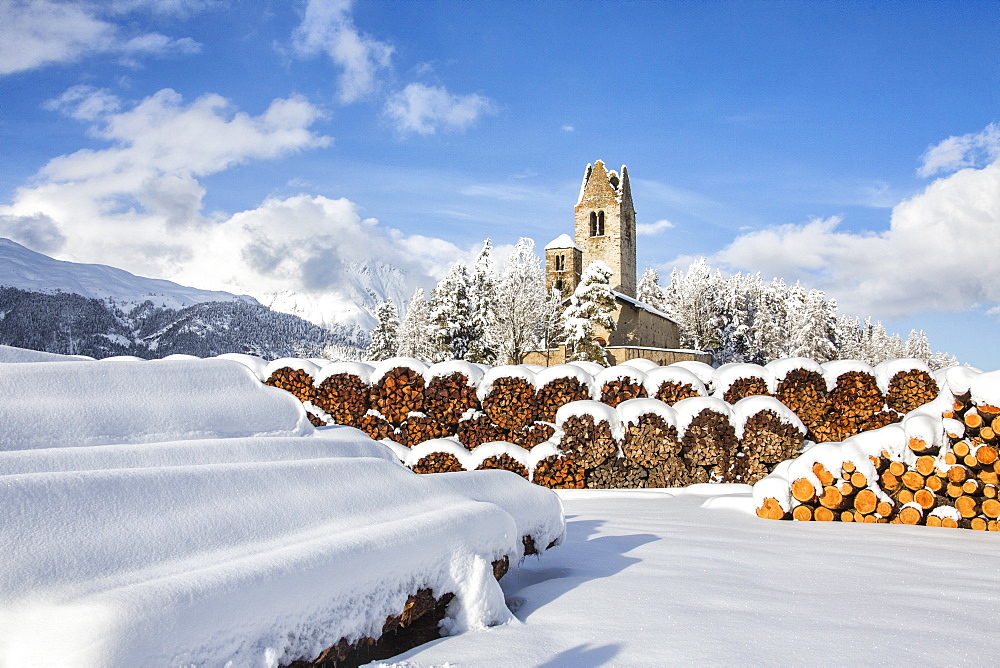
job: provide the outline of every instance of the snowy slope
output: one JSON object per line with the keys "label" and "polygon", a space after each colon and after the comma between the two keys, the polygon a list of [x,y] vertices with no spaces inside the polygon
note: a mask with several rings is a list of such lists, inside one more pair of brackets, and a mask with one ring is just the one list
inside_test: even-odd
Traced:
{"label": "snowy slope", "polygon": [[897,525],[779,522],[754,517],[748,486],[714,485],[675,490],[561,491],[568,522],[566,543],[540,560],[529,558],[500,582],[517,619],[508,625],[435,641],[392,659],[408,668],[454,665],[470,668],[537,666],[576,668],[587,666],[779,666],[943,664],[979,666],[996,654],[997,640],[987,621],[1000,615],[1000,577],[996,568],[1000,536],[991,533]]}
{"label": "snowy slope", "polygon": [[177,309],[204,302],[240,300],[257,303],[252,297],[234,295],[226,292],[202,290],[180,285],[171,281],[141,277],[111,266],[60,261],[24,247],[9,239],[0,238],[0,284],[34,292],[54,293],[58,291],[104,300],[110,299],[121,305],[139,304],[149,299],[156,305]]}

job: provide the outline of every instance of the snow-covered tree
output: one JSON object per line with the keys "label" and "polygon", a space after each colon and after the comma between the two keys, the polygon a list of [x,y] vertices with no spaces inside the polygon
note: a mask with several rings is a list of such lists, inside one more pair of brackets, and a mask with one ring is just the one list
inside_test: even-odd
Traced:
{"label": "snow-covered tree", "polygon": [[528,352],[540,347],[549,296],[545,288],[545,278],[538,255],[534,251],[534,241],[528,238],[521,238],[507,259],[504,270],[496,289],[494,310],[487,324],[487,344],[497,351],[497,362],[520,364]]}
{"label": "snow-covered tree", "polygon": [[610,280],[614,273],[603,261],[594,261],[586,268],[562,318],[568,361],[591,361],[607,365],[607,360],[603,345],[596,340],[598,328],[602,328],[610,334],[616,327],[614,316],[616,309],[616,302],[610,286]]}
{"label": "snow-covered tree", "polygon": [[437,353],[437,349],[434,342],[435,327],[431,317],[430,306],[425,297],[423,288],[417,288],[413,294],[407,305],[407,311],[399,332],[397,354],[403,356],[412,357],[427,362],[433,361]]}
{"label": "snow-covered tree", "polygon": [[774,279],[768,284],[760,283],[757,307],[752,327],[753,353],[766,363],[787,356],[788,346],[788,313],[786,300],[788,288],[782,279]]}
{"label": "snow-covered tree", "polygon": [[466,359],[472,342],[477,336],[470,297],[472,286],[468,270],[463,263],[455,263],[448,274],[434,289],[430,306],[431,318],[435,327],[435,336],[436,350],[433,361],[443,361],[453,359]]}
{"label": "snow-covered tree", "polygon": [[487,334],[489,323],[495,314],[497,282],[494,276],[492,262],[492,242],[487,238],[473,266],[469,294],[470,309],[472,313],[471,336],[467,359],[472,362],[492,365],[497,363],[497,351]]}
{"label": "snow-covered tree", "polygon": [[654,268],[647,268],[639,280],[637,287],[637,299],[642,302],[664,313],[667,308],[665,293],[659,283],[659,274]]}
{"label": "snow-covered tree", "polygon": [[712,272],[705,259],[701,258],[690,266],[686,274],[682,275],[675,269],[671,276],[671,281],[666,291],[666,304],[670,315],[677,321],[680,328],[681,346],[700,350],[713,351],[719,349],[722,324],[720,301],[723,280],[719,271]]}
{"label": "snow-covered tree", "polygon": [[366,355],[369,360],[380,361],[396,355],[400,325],[395,304],[390,298],[376,309],[377,324],[371,333],[371,341]]}
{"label": "snow-covered tree", "polygon": [[791,345],[790,356],[809,358],[821,363],[834,359],[838,356],[835,343],[836,333],[836,301],[828,302],[824,292],[816,290],[809,290],[799,304],[800,294],[804,291],[797,282],[793,289],[796,307],[790,320],[791,334]]}

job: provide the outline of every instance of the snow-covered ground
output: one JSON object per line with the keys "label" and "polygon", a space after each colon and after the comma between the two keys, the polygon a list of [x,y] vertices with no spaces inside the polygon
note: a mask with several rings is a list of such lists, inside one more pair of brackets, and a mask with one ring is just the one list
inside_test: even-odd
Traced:
{"label": "snow-covered ground", "polygon": [[567,542],[538,559],[529,557],[500,582],[517,620],[506,625],[438,640],[392,660],[407,666],[436,666],[447,663],[462,667],[512,666],[815,665],[929,664],[978,665],[991,662],[1000,645],[992,622],[1000,615],[1000,536],[992,533],[900,525],[769,521],[755,517],[748,486],[715,484],[678,490],[560,491],[568,522]]}

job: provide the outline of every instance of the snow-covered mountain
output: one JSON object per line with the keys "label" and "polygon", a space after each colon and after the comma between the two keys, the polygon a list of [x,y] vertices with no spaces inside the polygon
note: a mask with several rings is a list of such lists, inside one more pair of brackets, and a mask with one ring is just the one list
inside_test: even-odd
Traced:
{"label": "snow-covered mountain", "polygon": [[240,300],[254,305],[259,302],[246,294],[238,296],[227,292],[204,290],[188,287],[166,280],[141,277],[111,266],[60,261],[29,249],[9,239],[0,238],[0,285],[14,287],[26,291],[53,294],[59,292],[76,294],[89,298],[112,301],[123,307],[138,305],[148,300],[158,307],[179,309],[201,303]]}

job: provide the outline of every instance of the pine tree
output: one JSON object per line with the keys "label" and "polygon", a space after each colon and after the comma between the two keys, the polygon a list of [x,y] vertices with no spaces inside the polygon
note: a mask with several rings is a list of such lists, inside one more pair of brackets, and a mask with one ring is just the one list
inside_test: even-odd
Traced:
{"label": "pine tree", "polygon": [[[816,290],[811,290],[803,296],[804,291],[797,282],[791,292],[794,306],[793,315],[790,323],[792,330],[790,356],[809,358],[821,363],[835,359],[838,354],[834,341],[836,336],[836,321],[831,308],[831,303],[827,301],[824,292]],[[832,305],[836,309],[834,301]]]}
{"label": "pine tree", "polygon": [[399,330],[400,325],[395,304],[390,299],[378,306],[376,310],[377,324],[371,333],[371,341],[366,354],[367,360],[380,361],[395,356],[398,344]]}
{"label": "pine tree", "polygon": [[640,279],[637,288],[637,296],[638,300],[664,313],[667,307],[666,305],[666,296],[662,288],[659,284],[659,274],[654,268],[647,268]]}
{"label": "pine tree", "polygon": [[563,328],[566,344],[568,361],[591,361],[607,365],[606,353],[601,343],[595,340],[599,327],[610,333],[617,327],[614,318],[617,305],[609,282],[614,272],[602,261],[594,261],[586,268],[566,310],[563,314]]}
{"label": "pine tree", "polygon": [[495,308],[487,324],[487,344],[497,350],[497,360],[513,364],[520,364],[528,352],[540,347],[549,298],[545,288],[545,279],[540,259],[534,252],[534,241],[528,238],[521,238],[509,256],[495,293]]}
{"label": "pine tree", "polygon": [[407,305],[406,315],[400,328],[398,340],[397,355],[411,357],[427,362],[433,361],[437,351],[434,342],[435,327],[431,319],[430,306],[425,298],[423,289],[418,287],[413,294]]}
{"label": "pine tree", "polygon": [[489,323],[495,314],[497,297],[497,283],[494,276],[491,256],[492,248],[491,240],[487,238],[473,266],[469,296],[470,308],[472,315],[469,350],[467,358],[470,362],[492,365],[497,364],[497,351],[487,334]]}
{"label": "pine tree", "polygon": [[453,359],[466,359],[472,341],[476,338],[473,315],[469,294],[472,288],[468,270],[464,264],[456,263],[451,268],[448,275],[438,284],[433,292],[430,309],[435,331],[434,338],[436,345],[433,361],[443,361]]}

